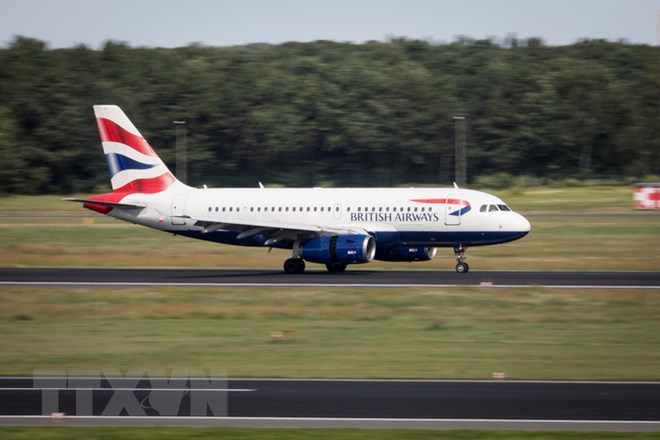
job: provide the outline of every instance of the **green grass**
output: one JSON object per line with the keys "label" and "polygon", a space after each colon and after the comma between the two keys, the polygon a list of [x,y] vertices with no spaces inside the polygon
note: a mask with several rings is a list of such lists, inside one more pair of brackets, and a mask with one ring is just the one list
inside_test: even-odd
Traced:
{"label": "green grass", "polygon": [[[0,199],[0,266],[12,267],[77,266],[99,267],[162,267],[265,268],[278,270],[289,252],[276,250],[269,254],[266,249],[228,246],[182,238],[115,220],[85,210],[78,204],[63,202],[56,196],[10,197]],[[557,189],[542,188],[511,192],[496,192],[514,209],[529,217],[532,224],[532,232],[522,240],[504,245],[473,248],[467,252],[473,270],[629,270],[656,271],[660,264],[660,224],[660,217],[657,213],[632,210],[632,189],[624,187]],[[420,263],[393,263],[373,262],[361,268],[377,269],[389,268],[453,270],[454,262],[452,249],[441,248],[435,261]],[[43,215],[87,217],[19,218],[15,216]]]}
{"label": "green grass", "polygon": [[[449,378],[490,379],[493,372],[505,372],[513,379],[543,379],[660,380],[660,339],[650,336],[660,334],[660,291],[514,289],[473,288],[447,289],[365,290],[302,288],[293,290],[176,288],[109,290],[75,289],[40,289],[5,287],[0,292],[0,375],[30,375],[33,369],[178,368],[225,369],[231,377]],[[270,331],[286,331],[284,341],[271,341]]]}
{"label": "green grass", "polygon": [[267,440],[287,439],[294,440],[314,440],[335,439],[348,440],[397,439],[420,440],[472,440],[476,439],[537,440],[559,439],[564,440],[583,440],[636,439],[643,440],[660,438],[660,433],[614,433],[600,432],[596,433],[572,432],[527,432],[505,431],[440,431],[418,430],[361,430],[339,429],[326,430],[316,429],[247,429],[213,428],[198,429],[188,428],[82,428],[60,427],[18,427],[14,428],[0,428],[0,437],[7,439],[30,439],[34,438],[53,439],[97,439],[102,440],[123,439],[146,439],[150,438],[167,439],[206,439]]}

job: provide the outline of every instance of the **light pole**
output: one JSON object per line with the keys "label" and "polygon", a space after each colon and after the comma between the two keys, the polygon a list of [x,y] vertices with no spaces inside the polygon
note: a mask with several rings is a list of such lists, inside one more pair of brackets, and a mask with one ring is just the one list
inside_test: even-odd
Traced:
{"label": "light pole", "polygon": [[465,186],[467,180],[466,163],[466,149],[465,126],[466,121],[464,116],[454,116],[455,140],[455,183],[460,186]]}
{"label": "light pole", "polygon": [[175,139],[176,175],[179,181],[186,183],[187,181],[187,130],[186,121],[173,121],[175,128]]}

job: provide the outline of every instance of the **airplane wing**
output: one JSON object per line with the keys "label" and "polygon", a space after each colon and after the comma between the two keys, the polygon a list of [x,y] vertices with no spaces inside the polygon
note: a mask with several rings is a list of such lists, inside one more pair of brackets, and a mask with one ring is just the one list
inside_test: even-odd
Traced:
{"label": "airplane wing", "polygon": [[201,227],[203,233],[209,233],[220,230],[238,232],[237,240],[249,238],[256,235],[262,235],[268,238],[264,244],[268,246],[280,241],[300,241],[320,236],[352,234],[361,235],[368,235],[367,231],[361,228],[338,226],[329,226],[300,223],[291,223],[265,219],[238,219],[234,218],[230,219],[214,218],[193,218],[185,216],[182,218],[188,218],[195,221],[194,226]]}

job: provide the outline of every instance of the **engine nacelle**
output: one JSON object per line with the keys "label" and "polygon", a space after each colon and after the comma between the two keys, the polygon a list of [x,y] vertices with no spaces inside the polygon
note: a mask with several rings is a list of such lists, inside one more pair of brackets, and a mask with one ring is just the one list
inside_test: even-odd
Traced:
{"label": "engine nacelle", "polygon": [[428,261],[434,259],[437,253],[437,248],[433,247],[399,246],[401,247],[393,247],[379,250],[375,258],[378,260],[387,261]]}
{"label": "engine nacelle", "polygon": [[327,264],[339,263],[346,264],[354,264],[367,263],[373,260],[376,252],[376,246],[374,238],[368,235],[340,235],[338,236],[325,236],[312,239],[301,244],[301,257],[305,260],[316,263]]}

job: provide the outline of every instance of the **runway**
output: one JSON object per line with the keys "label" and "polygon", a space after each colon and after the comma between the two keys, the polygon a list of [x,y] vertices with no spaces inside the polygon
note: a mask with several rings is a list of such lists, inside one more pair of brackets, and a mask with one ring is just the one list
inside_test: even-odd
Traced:
{"label": "runway", "polygon": [[572,272],[482,271],[474,270],[465,274],[458,274],[452,271],[402,270],[355,270],[351,268],[344,273],[331,274],[323,270],[308,270],[304,274],[290,275],[277,270],[170,269],[122,269],[22,268],[16,269],[0,269],[0,285],[110,287],[170,286],[231,287],[290,287],[294,286],[327,287],[356,287],[389,288],[473,286],[504,288],[534,286],[561,288],[621,288],[660,289],[660,272]]}
{"label": "runway", "polygon": [[[390,381],[349,380],[199,379],[164,380],[131,378],[108,379],[67,377],[53,378],[0,378],[0,425],[38,425],[58,423],[73,425],[313,427],[469,429],[515,429],[660,431],[660,382],[620,382]],[[197,411],[203,407],[206,413],[200,415]]]}

